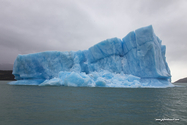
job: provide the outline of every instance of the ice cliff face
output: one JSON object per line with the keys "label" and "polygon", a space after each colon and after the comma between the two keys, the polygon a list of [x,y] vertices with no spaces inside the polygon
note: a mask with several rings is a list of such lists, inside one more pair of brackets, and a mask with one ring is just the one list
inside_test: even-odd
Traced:
{"label": "ice cliff face", "polygon": [[40,85],[54,85],[77,86],[86,86],[121,87],[167,87],[173,85],[169,82],[171,77],[169,68],[167,64],[165,55],[166,47],[160,43],[163,42],[155,35],[152,26],[148,26],[136,30],[131,32],[126,36],[122,40],[118,38],[114,38],[105,40],[91,47],[87,50],[74,52],[73,51],[67,52],[50,51],[44,52],[25,55],[18,55],[18,56],[14,63],[13,73],[15,77],[18,81],[12,82],[9,84]]}

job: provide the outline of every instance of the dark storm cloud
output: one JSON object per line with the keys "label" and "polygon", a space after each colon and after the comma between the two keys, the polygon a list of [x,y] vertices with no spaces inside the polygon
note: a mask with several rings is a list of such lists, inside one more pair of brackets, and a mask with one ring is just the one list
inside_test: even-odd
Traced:
{"label": "dark storm cloud", "polygon": [[18,54],[25,54],[43,51],[53,50],[62,51],[79,50],[87,49],[91,46],[107,38],[116,37],[122,38],[129,32],[138,28],[152,24],[155,32],[158,37],[163,40],[163,44],[167,46],[167,60],[169,64],[177,62],[187,62],[186,54],[187,38],[186,31],[187,33],[187,19],[186,10],[187,2],[184,0],[164,0],[160,1],[150,0],[138,0],[134,1],[130,0],[109,0],[111,1],[103,0],[52,0],[39,0],[35,1],[29,0],[0,0],[0,64],[5,63],[13,63]]}

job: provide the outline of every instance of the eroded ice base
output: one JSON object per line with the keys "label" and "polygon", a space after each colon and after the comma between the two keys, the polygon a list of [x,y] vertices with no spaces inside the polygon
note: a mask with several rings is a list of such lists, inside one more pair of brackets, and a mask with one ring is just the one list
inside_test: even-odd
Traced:
{"label": "eroded ice base", "polygon": [[48,86],[52,85],[59,86],[64,86],[83,87],[114,87],[137,88],[160,88],[173,87],[175,86],[165,79],[144,78],[142,78],[135,76],[122,73],[118,74],[109,72],[109,71],[104,70],[100,72],[93,72],[89,74],[86,74],[82,72],[81,73],[73,72],[67,72],[61,71],[57,77],[50,79],[44,80],[46,79],[38,79],[22,80],[14,81],[7,84],[14,85],[29,85]]}

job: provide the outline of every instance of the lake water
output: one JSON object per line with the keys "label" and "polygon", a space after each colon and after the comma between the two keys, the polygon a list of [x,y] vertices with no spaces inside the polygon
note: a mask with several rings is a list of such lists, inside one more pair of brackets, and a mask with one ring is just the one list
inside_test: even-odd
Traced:
{"label": "lake water", "polygon": [[[183,87],[163,88],[103,88],[95,87],[97,88],[81,87],[70,87],[48,86],[38,87],[40,86],[16,86],[7,84],[8,81],[0,81],[0,125],[62,125],[66,124],[75,125],[83,124],[88,125],[104,125],[113,124],[111,125],[122,124],[128,124],[126,125],[135,124],[141,125],[150,124],[173,125],[177,124],[182,125],[187,124],[187,84],[179,84],[184,86]],[[165,119],[164,121],[159,121],[159,119]]]}

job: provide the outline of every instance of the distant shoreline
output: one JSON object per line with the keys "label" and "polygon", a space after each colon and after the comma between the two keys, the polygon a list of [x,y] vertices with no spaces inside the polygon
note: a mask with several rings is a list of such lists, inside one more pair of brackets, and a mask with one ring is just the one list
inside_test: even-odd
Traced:
{"label": "distant shoreline", "polygon": [[15,82],[14,75],[12,74],[12,70],[0,70],[0,80],[14,80]]}
{"label": "distant shoreline", "polygon": [[183,78],[176,81],[173,83],[187,83],[187,77],[185,78]]}

